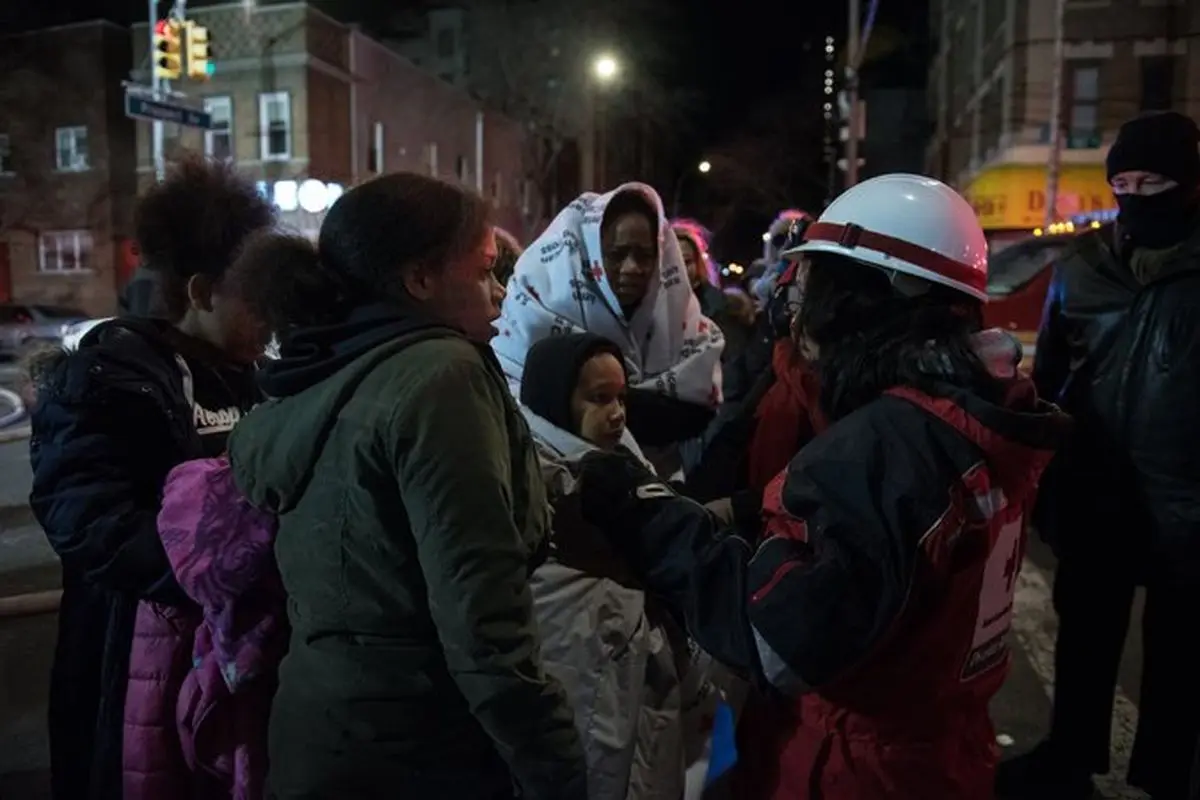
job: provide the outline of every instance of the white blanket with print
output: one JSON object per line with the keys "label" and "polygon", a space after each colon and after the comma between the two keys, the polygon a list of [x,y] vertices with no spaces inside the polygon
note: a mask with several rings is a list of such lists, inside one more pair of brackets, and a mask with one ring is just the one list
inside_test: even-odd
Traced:
{"label": "white blanket with print", "polygon": [[[687,282],[678,243],[662,213],[662,202],[651,187],[631,182],[605,195],[585,194],[565,208],[517,262],[492,345],[514,393],[518,396],[526,355],[535,342],[552,335],[584,331],[606,337],[622,347],[633,387],[653,390],[684,401],[714,406],[720,403],[720,356],[725,342],[718,328],[700,313],[699,304]],[[615,195],[622,192],[643,193],[659,216],[659,270],[652,277],[645,297],[630,320],[625,320],[603,269],[600,229],[605,209]]]}

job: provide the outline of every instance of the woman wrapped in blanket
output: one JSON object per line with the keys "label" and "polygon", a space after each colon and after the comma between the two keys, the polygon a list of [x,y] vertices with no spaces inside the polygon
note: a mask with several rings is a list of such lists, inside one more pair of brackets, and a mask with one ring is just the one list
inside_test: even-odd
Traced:
{"label": "woman wrapped in blanket", "polygon": [[641,184],[626,184],[605,195],[585,194],[565,208],[543,234],[518,259],[492,345],[516,395],[520,393],[526,357],[532,345],[550,336],[572,332],[591,332],[617,343],[630,379],[627,423],[634,437],[661,474],[670,475],[678,469],[677,445],[701,433],[720,401],[720,359],[724,341],[719,329],[703,315],[686,277],[679,243],[663,215],[661,201],[652,188]]}

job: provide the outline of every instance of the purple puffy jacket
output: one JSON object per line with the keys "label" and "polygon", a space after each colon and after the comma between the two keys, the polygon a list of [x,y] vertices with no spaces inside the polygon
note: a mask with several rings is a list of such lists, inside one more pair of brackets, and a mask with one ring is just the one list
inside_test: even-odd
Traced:
{"label": "purple puffy jacket", "polygon": [[273,557],[276,518],[251,506],[238,492],[226,458],[189,461],[175,468],[168,477],[159,518],[159,533],[179,584],[202,610],[193,613],[142,602],[138,609],[125,710],[124,753],[124,800],[225,800],[261,800],[267,764],[266,730],[279,664],[287,644],[286,600]]}

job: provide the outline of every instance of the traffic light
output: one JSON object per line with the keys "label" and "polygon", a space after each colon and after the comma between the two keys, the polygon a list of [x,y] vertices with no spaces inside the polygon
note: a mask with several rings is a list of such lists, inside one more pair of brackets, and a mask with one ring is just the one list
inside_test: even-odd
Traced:
{"label": "traffic light", "polygon": [[154,74],[156,78],[164,80],[175,80],[180,77],[183,65],[182,58],[181,26],[178,20],[160,20],[155,24],[154,43]]}
{"label": "traffic light", "polygon": [[211,60],[209,33],[207,28],[193,22],[189,22],[186,29],[187,41],[187,74],[189,78],[196,80],[208,80],[214,72],[214,66]]}

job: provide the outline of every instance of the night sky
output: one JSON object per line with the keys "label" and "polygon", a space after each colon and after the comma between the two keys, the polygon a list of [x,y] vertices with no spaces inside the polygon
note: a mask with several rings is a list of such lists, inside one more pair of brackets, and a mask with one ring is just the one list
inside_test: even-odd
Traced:
{"label": "night sky", "polygon": [[[704,158],[719,157],[725,152],[749,153],[756,147],[755,132],[775,129],[775,141],[765,141],[759,150],[784,151],[778,164],[769,158],[730,159],[757,173],[779,173],[785,184],[780,193],[794,199],[790,204],[818,212],[825,195],[826,174],[821,164],[821,81],[824,68],[824,36],[835,35],[840,55],[847,28],[846,1],[781,3],[774,0],[658,0],[661,7],[645,36],[653,36],[659,55],[656,78],[669,89],[676,88],[693,98],[673,133],[671,166],[677,177]],[[927,12],[928,0],[880,0],[875,37],[882,53],[864,73],[865,83],[887,81],[899,85],[923,85],[929,51]],[[725,231],[719,238],[727,257],[750,258],[758,234],[776,209],[754,208],[714,174],[714,180],[683,180],[683,211]],[[55,0],[43,3],[0,3],[0,32],[100,17],[127,24],[146,16],[146,0]],[[404,6],[404,0],[319,0],[315,4],[343,21],[364,21],[374,13]],[[862,0],[864,15],[872,0]]]}

